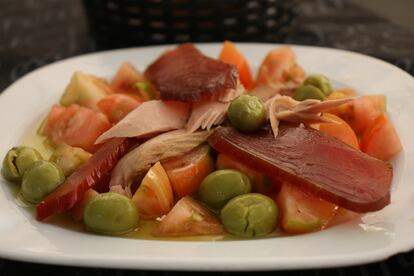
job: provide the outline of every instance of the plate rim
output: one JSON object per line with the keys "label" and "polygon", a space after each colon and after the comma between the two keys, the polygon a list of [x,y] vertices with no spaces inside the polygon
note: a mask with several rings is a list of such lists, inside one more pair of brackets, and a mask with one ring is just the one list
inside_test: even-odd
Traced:
{"label": "plate rim", "polygon": [[[13,260],[60,265],[80,266],[114,268],[164,270],[201,270],[205,271],[212,270],[217,271],[222,270],[231,271],[297,269],[297,261],[293,261],[289,259],[283,260],[283,258],[276,261],[274,256],[259,261],[255,258],[255,264],[253,265],[246,262],[240,262],[240,259],[231,260],[227,259],[221,261],[214,259],[215,266],[212,267],[212,261],[204,258],[196,258],[192,259],[191,264],[187,261],[171,258],[163,260],[164,266],[159,268],[159,259],[155,260],[148,259],[146,262],[135,265],[132,259],[121,260],[117,260],[119,265],[114,264],[108,260],[102,260],[102,256],[98,257],[95,256],[83,257],[55,255],[51,258],[36,258],[39,254],[24,252],[8,252],[0,246],[0,257]],[[387,250],[375,251],[367,251],[358,254],[356,253],[341,260],[335,259],[335,257],[327,258],[324,262],[318,261],[318,265],[313,264],[314,259],[310,258],[308,262],[304,260],[300,269],[321,268],[356,265],[370,262],[383,260],[398,253],[407,252],[414,248],[414,238],[412,244],[402,248],[396,244],[386,247]],[[115,55],[124,51],[135,51],[158,48],[163,49],[176,46],[178,44],[168,44],[166,45],[159,45],[139,47],[132,47],[94,52],[75,56],[63,59],[46,65],[36,69],[22,76],[7,87],[3,91],[0,95],[0,101],[4,100],[4,95],[9,95],[13,90],[15,85],[24,81],[34,75],[40,72],[48,70],[52,67],[62,63],[72,62],[77,59],[88,58],[95,56],[112,54]],[[336,52],[349,54],[363,58],[367,58],[387,66],[403,75],[414,85],[414,77],[400,68],[383,60],[367,55],[347,50],[325,47],[289,44],[271,43],[237,42],[236,45],[241,45],[252,46],[263,45],[277,47],[287,46],[297,48],[326,50]],[[212,42],[210,43],[194,43],[197,47],[210,46],[218,47],[222,42]],[[207,243],[205,242],[193,241],[188,243]]]}

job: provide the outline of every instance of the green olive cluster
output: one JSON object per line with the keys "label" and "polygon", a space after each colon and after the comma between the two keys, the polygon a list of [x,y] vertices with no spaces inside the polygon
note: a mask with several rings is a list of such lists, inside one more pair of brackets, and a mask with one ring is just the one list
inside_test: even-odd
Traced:
{"label": "green olive cluster", "polygon": [[332,93],[332,88],[329,80],[325,76],[321,75],[310,75],[304,80],[303,84],[298,87],[295,92],[294,97],[296,100],[301,101],[308,99],[312,99],[323,100]]}
{"label": "green olive cluster", "polygon": [[235,170],[226,169],[215,171],[206,177],[201,184],[198,191],[198,196],[201,201],[214,210],[220,210],[220,217],[224,227],[230,233],[238,236],[247,237],[258,237],[266,235],[275,230],[278,219],[278,207],[272,199],[264,195],[256,193],[251,193],[252,188],[249,178],[244,174]]}
{"label": "green olive cluster", "polygon": [[[90,154],[75,148],[62,145],[57,148],[50,158],[56,162],[43,160],[41,154],[36,150],[30,147],[15,147],[8,151],[3,161],[1,172],[2,176],[7,180],[21,184],[20,193],[27,202],[32,204],[36,204],[42,201],[45,197],[59,186],[65,179],[65,173],[68,175],[85,162],[89,158]],[[84,221],[87,228],[96,233],[111,235],[117,235],[126,233],[136,228],[138,224],[139,220],[138,210],[132,200],[125,196],[115,193],[108,192],[108,193],[99,194],[87,201],[83,214]],[[66,170],[62,170],[61,166]]]}
{"label": "green olive cluster", "polygon": [[63,182],[65,178],[63,173],[59,166],[52,162],[44,160],[38,151],[30,147],[14,147],[8,151],[3,161],[1,173],[4,178],[12,182],[21,183],[20,193],[27,202],[35,204],[38,203],[47,195]]}

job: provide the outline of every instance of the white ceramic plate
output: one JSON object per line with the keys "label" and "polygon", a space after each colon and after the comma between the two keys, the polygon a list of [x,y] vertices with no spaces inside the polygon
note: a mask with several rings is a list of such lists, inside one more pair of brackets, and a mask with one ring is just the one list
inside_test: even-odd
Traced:
{"label": "white ceramic plate", "polygon": [[[352,87],[364,94],[381,93],[388,97],[388,109],[399,133],[404,149],[394,162],[394,176],[391,205],[381,211],[364,216],[361,222],[342,225],[317,233],[288,237],[254,240],[214,242],[186,242],[135,240],[102,236],[70,230],[57,226],[39,222],[28,212],[16,204],[10,185],[0,179],[0,257],[24,261],[83,266],[148,269],[203,270],[250,270],[315,268],[352,265],[380,260],[397,253],[414,249],[414,186],[412,181],[414,177],[413,149],[414,137],[413,121],[414,115],[414,80],[411,76],[394,66],[370,57],[345,51],[323,48],[294,46],[298,61],[308,73],[323,73],[338,83]],[[67,59],[39,69],[25,76],[5,90],[0,97],[0,153],[1,159],[9,148],[16,145],[24,133],[36,123],[60,97],[73,72],[77,70],[109,78],[123,61],[129,61],[142,70],[164,51],[166,47],[148,47],[104,52]],[[267,52],[278,45],[262,44],[240,44],[239,48],[246,56],[252,66],[257,68]],[[222,44],[204,44],[199,47],[206,54],[216,57]]]}

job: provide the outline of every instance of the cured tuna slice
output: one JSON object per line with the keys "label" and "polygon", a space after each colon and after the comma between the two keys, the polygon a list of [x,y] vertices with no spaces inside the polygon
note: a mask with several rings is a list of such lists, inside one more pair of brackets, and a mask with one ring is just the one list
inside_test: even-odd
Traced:
{"label": "cured tuna slice", "polygon": [[141,137],[171,130],[183,128],[187,121],[190,114],[190,108],[189,104],[178,102],[168,102],[157,100],[153,100],[144,102],[132,111],[114,126],[97,138],[95,143],[98,144],[108,139],[116,137]]}
{"label": "cured tuna slice", "polygon": [[147,68],[144,76],[151,81],[159,92],[162,100],[173,100],[194,102],[204,97],[219,97],[220,93],[225,93],[230,89],[237,89],[238,73],[235,67],[218,60],[205,56],[191,44],[187,43],[181,45],[175,49],[165,53]]}
{"label": "cured tuna slice", "polygon": [[235,129],[228,127],[217,128],[208,139],[209,144],[218,151],[242,161],[247,165],[269,176],[296,184],[321,198],[353,211],[360,212],[376,211],[386,206],[390,201],[390,190],[392,175],[392,169],[390,165],[351,147],[337,139],[313,129],[300,127],[284,126],[279,129],[279,134],[275,139],[270,130],[248,135],[240,133]]}

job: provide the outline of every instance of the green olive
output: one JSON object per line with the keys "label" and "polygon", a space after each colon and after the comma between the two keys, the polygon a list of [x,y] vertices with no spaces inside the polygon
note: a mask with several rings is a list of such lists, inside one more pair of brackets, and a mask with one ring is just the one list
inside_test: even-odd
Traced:
{"label": "green olive", "polygon": [[228,109],[227,114],[231,124],[237,129],[244,132],[254,132],[258,130],[265,124],[266,120],[266,111],[263,103],[258,97],[249,95],[243,95],[233,100]]}
{"label": "green olive", "polygon": [[26,201],[33,203],[38,203],[46,196],[51,192],[57,188],[64,180],[64,175],[61,169],[55,164],[51,162],[43,160],[41,160],[33,163],[30,169],[26,171],[23,177],[21,189],[21,194]]}
{"label": "green olive", "polygon": [[33,148],[27,147],[21,147],[18,152],[18,155],[16,159],[16,165],[20,174],[23,176],[26,171],[37,161],[43,159],[39,152]]}
{"label": "green olive", "polygon": [[244,174],[238,171],[229,169],[222,170],[218,170],[210,174],[204,179],[200,185],[198,192],[199,199],[207,205],[212,208],[220,209],[230,200],[235,197],[242,194],[249,193],[251,190],[251,186],[250,179]]}
{"label": "green olive", "polygon": [[228,202],[221,211],[221,220],[226,230],[230,233],[238,236],[247,237],[258,237],[266,235],[275,230],[278,219],[278,207],[272,199],[264,195],[256,193],[251,193],[238,196]]}
{"label": "green olive", "polygon": [[68,176],[74,172],[78,168],[84,164],[91,156],[91,154],[80,148],[76,147],[72,147],[66,144],[62,144],[57,146],[55,150],[51,156],[49,160],[55,163],[60,167],[61,167],[63,171],[65,176]]}
{"label": "green olive", "polygon": [[4,156],[1,172],[2,176],[7,180],[17,182],[21,180],[21,177],[16,166],[15,161],[17,157],[17,148],[12,148],[12,149],[8,151],[5,157]]}
{"label": "green olive", "polygon": [[325,96],[321,90],[315,86],[311,85],[302,85],[298,87],[295,92],[294,97],[295,100],[302,101],[308,99],[315,99],[323,101],[325,98]]}
{"label": "green olive", "polygon": [[23,174],[31,167],[34,162],[42,159],[42,157],[38,151],[32,148],[28,147],[14,147],[8,151],[3,161],[1,172],[4,178],[10,181],[18,182],[21,181]]}
{"label": "green olive", "polygon": [[304,80],[303,84],[306,85],[312,85],[320,89],[325,96],[329,96],[331,94],[332,90],[332,88],[329,79],[322,75],[310,75]]}
{"label": "green olive", "polygon": [[102,234],[113,235],[120,235],[135,229],[138,225],[139,221],[139,215],[136,207],[132,200],[125,196],[114,192],[109,192],[107,193],[99,194],[86,205],[83,216],[86,227],[92,231]]}

